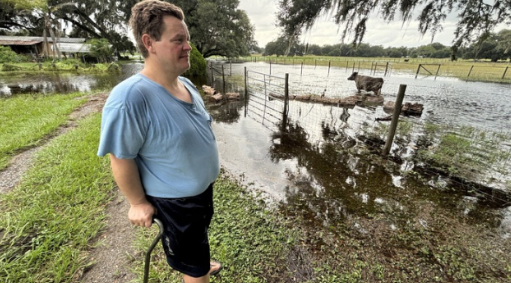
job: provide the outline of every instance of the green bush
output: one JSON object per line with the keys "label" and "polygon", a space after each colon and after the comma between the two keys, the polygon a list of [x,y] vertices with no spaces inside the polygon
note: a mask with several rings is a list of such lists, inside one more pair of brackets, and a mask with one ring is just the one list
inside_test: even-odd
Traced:
{"label": "green bush", "polygon": [[185,72],[183,76],[206,76],[206,69],[207,65],[206,61],[202,55],[192,43],[190,43],[192,47],[192,49],[190,53],[190,69]]}
{"label": "green bush", "polygon": [[10,47],[8,47],[0,46],[0,63],[13,62],[20,62],[21,60],[21,58],[13,51],[12,51]]}
{"label": "green bush", "polygon": [[102,39],[93,39],[87,42],[91,45],[90,50],[90,55],[97,58],[101,63],[105,63],[110,62],[114,54],[114,50],[108,40],[104,38],[100,38]]}

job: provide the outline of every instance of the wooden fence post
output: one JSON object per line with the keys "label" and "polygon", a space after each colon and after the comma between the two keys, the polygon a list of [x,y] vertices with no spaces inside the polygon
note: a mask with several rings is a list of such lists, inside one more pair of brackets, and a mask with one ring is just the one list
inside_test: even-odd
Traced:
{"label": "wooden fence post", "polygon": [[247,68],[245,65],[244,70],[244,91],[245,95],[244,97],[245,109],[244,114],[245,112],[245,118],[247,115],[248,99],[247,76]]}
{"label": "wooden fence post", "polygon": [[329,60],[328,73],[328,77],[330,72],[331,61]]}
{"label": "wooden fence post", "polygon": [[223,89],[223,95],[225,95],[225,77],[224,66],[222,63],[222,73]]}
{"label": "wooden fence post", "polygon": [[385,147],[382,153],[385,157],[390,151],[391,147],[393,141],[397,126],[401,110],[402,104],[406,89],[406,85],[401,84],[396,99],[394,111],[388,135],[386,142]]}
{"label": "wooden fence post", "polygon": [[285,81],[284,96],[284,100],[283,119],[282,123],[283,131],[287,126],[287,121],[289,109],[289,75],[287,72],[285,75]]}
{"label": "wooden fence post", "polygon": [[210,66],[211,78],[211,84],[213,88],[214,86],[214,70],[212,66],[212,62],[210,62]]}
{"label": "wooden fence post", "polygon": [[386,64],[386,66],[384,76],[388,75],[387,74],[389,63],[388,61]]}
{"label": "wooden fence post", "polygon": [[437,70],[436,74],[435,75],[435,81],[439,72],[440,66],[441,68],[441,64],[439,64]]}
{"label": "wooden fence post", "polygon": [[467,75],[467,79],[469,77],[471,73],[474,66],[475,65],[472,65]]}
{"label": "wooden fence post", "polygon": [[502,76],[502,79],[504,79],[507,71],[509,67],[507,65],[506,68]]}
{"label": "wooden fence post", "polygon": [[419,64],[417,70],[415,78],[416,79],[418,75],[420,68],[422,64]]}

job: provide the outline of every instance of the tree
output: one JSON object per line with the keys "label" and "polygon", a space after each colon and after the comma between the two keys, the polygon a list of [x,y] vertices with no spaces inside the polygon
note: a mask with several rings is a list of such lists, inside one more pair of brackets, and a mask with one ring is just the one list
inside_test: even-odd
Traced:
{"label": "tree", "polygon": [[[134,0],[129,0],[125,1],[119,0],[80,0],[78,1],[73,1],[74,5],[69,5],[55,12],[55,16],[65,22],[69,28],[68,35],[74,37],[95,38],[97,39],[104,38],[112,45],[114,50],[117,55],[121,52],[127,52],[134,53],[135,47],[128,37],[127,22],[131,13],[131,7],[138,1]],[[62,0],[49,0],[49,2],[54,3],[60,2]]]}
{"label": "tree", "polygon": [[284,55],[286,47],[286,43],[283,38],[280,38],[275,41],[269,42],[265,47],[264,53],[263,54],[264,56],[268,56],[275,55],[280,56]]}
{"label": "tree", "polygon": [[263,55],[266,56],[274,55],[281,56],[285,55],[288,56],[303,56],[306,48],[305,45],[296,42],[290,47],[288,47],[288,43],[285,37],[280,37],[275,41],[269,42],[266,46]]}
{"label": "tree", "polygon": [[[49,54],[47,36],[51,36],[53,44],[53,56],[58,55],[59,60],[61,55],[61,54],[58,48],[58,40],[61,32],[56,32],[56,29],[60,31],[60,22],[53,17],[53,12],[64,7],[70,5],[74,5],[70,2],[64,3],[60,3],[56,5],[52,6],[47,0],[35,0],[31,1],[25,0],[2,0],[9,5],[13,12],[21,11],[22,12],[32,11],[41,15],[38,17],[43,19],[42,24],[44,47],[44,53],[47,57]],[[21,27],[20,25],[16,25],[17,27]]]}
{"label": "tree", "polygon": [[310,44],[312,45],[308,45],[306,49],[306,54],[319,55],[321,55],[321,47],[319,45],[315,44]]}
{"label": "tree", "polygon": [[[73,0],[1,0],[0,7],[4,7],[12,9],[5,13],[0,12],[0,29],[18,32],[26,30],[29,35],[40,36],[46,33],[50,35],[53,31],[57,41],[59,36],[64,35],[75,37],[94,38],[105,38],[112,44],[117,52],[126,51],[134,52],[135,47],[127,36],[127,23],[129,12],[131,8],[138,0]],[[16,15],[15,19],[9,20],[12,14]]]}
{"label": "tree", "polygon": [[191,40],[205,58],[216,55],[228,57],[236,57],[249,55],[250,47],[256,45],[253,38],[254,28],[245,12],[238,9],[239,0],[177,0],[172,2],[182,8],[185,14],[185,20],[188,26],[190,32]]}
{"label": "tree", "polygon": [[455,31],[452,49],[454,53],[460,46],[471,43],[478,35],[490,32],[499,24],[511,21],[511,6],[508,0],[494,0],[493,5],[485,3],[484,0],[443,0],[439,1],[429,0],[393,0],[389,1],[369,0],[317,0],[313,1],[303,0],[279,0],[278,24],[289,38],[294,38],[300,35],[303,29],[310,29],[318,17],[325,13],[331,13],[336,24],[345,24],[341,38],[343,42],[348,33],[353,32],[354,36],[353,43],[357,45],[361,43],[366,31],[366,24],[373,11],[378,11],[384,21],[391,22],[399,13],[404,23],[411,20],[414,16],[414,9],[421,11],[416,18],[419,22],[418,29],[423,35],[430,31],[433,39],[437,32],[442,31],[442,23],[450,12],[458,12],[458,18],[457,27]]}
{"label": "tree", "polygon": [[[95,38],[106,38],[117,52],[133,52],[135,47],[128,37],[127,23],[131,13],[131,7],[141,0],[4,0],[0,0],[0,8],[7,7],[0,11],[0,29],[13,30],[21,30],[26,29],[30,34],[40,36],[45,26],[44,21],[46,15],[55,24],[61,24],[65,28],[61,32],[66,35],[74,37]],[[249,55],[250,48],[257,45],[253,38],[254,28],[245,12],[238,9],[239,0],[178,0],[174,1],[166,0],[182,8],[190,31],[191,40],[205,57],[216,55],[231,57]],[[51,15],[43,13],[45,7],[51,8]],[[25,12],[20,15],[16,15],[22,8]],[[68,2],[74,5],[62,5]],[[16,5],[16,12],[12,11]],[[19,23],[30,23],[25,25]]]}
{"label": "tree", "polygon": [[509,58],[511,54],[510,49],[509,43],[511,42],[511,30],[503,30],[497,34],[495,33],[483,34],[475,43],[470,46],[464,51],[463,58],[468,59],[490,59],[493,63],[501,59],[505,59]]}
{"label": "tree", "polygon": [[511,59],[511,30],[509,30],[505,29],[500,31],[497,35],[497,39],[498,41],[497,46],[497,50],[503,54],[503,58]]}

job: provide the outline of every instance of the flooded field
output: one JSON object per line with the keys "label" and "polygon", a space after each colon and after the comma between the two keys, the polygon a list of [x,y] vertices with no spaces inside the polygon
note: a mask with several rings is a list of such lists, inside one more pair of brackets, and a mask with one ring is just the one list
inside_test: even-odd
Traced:
{"label": "flooded field", "polygon": [[[414,130],[423,129],[426,123],[445,125],[451,131],[465,127],[507,134],[511,128],[509,101],[511,94],[508,85],[466,82],[458,80],[426,77],[415,79],[411,75],[394,73],[391,77],[386,77],[382,93],[386,101],[394,101],[400,84],[408,84],[404,102],[417,102],[424,105],[424,113],[419,117],[401,118],[411,125],[410,137],[399,137],[405,145],[393,147],[394,154],[400,157],[399,162],[384,159],[361,142],[361,137],[375,131],[382,124],[374,118],[388,116],[381,107],[362,107],[346,108],[294,101],[290,101],[288,132],[279,131],[280,117],[275,110],[282,110],[283,102],[263,98],[270,93],[281,91],[284,73],[290,73],[290,95],[323,94],[327,97],[344,97],[356,94],[354,82],[345,80],[353,70],[331,69],[329,75],[327,67],[311,67],[272,65],[272,77],[262,78],[262,74],[269,74],[269,63],[244,63],[224,66],[236,83],[227,84],[228,91],[243,92],[242,81],[235,76],[243,76],[243,70],[247,66],[250,98],[245,108],[244,101],[220,105],[209,105],[216,120],[215,126],[224,166],[242,177],[246,184],[250,184],[287,203],[287,207],[299,207],[301,211],[316,222],[327,227],[334,222],[341,222],[349,215],[368,215],[385,212],[385,217],[389,217],[389,227],[398,227],[412,216],[420,214],[423,207],[417,203],[427,203],[435,209],[440,208],[465,221],[477,223],[486,218],[487,224],[500,230],[502,237],[509,237],[509,198],[483,190],[465,190],[466,183],[448,178],[437,172],[424,170],[422,176],[416,175],[413,170],[416,165],[405,158],[412,154],[418,141]],[[491,171],[495,187],[509,191],[509,171],[499,173]],[[511,167],[511,163],[508,159],[500,166]],[[504,150],[510,152],[509,144],[503,143]],[[217,80],[217,90],[223,87]]]}
{"label": "flooded field", "polygon": [[[224,65],[228,73],[225,85],[217,73],[212,84],[209,72],[208,81],[220,92],[234,91],[243,95],[240,101],[213,103],[207,101],[207,106],[214,119],[213,126],[219,148],[222,166],[234,177],[273,206],[281,210],[291,226],[303,228],[303,242],[298,243],[294,263],[300,276],[295,282],[324,282],[319,279],[312,281],[313,271],[308,259],[313,258],[336,275],[349,276],[334,282],[510,282],[511,262],[511,201],[508,194],[495,193],[509,190],[511,162],[507,156],[511,151],[508,136],[511,128],[510,85],[467,82],[450,79],[427,77],[414,78],[411,74],[393,73],[385,78],[382,94],[385,101],[394,101],[400,84],[408,85],[404,102],[416,102],[424,105],[424,113],[418,117],[402,117],[390,156],[384,159],[380,154],[389,123],[375,120],[390,115],[379,105],[344,107],[291,100],[287,120],[283,122],[283,101],[269,97],[282,92],[285,73],[289,74],[289,92],[292,96],[313,94],[333,98],[351,97],[357,91],[353,82],[346,79],[351,73],[351,69],[305,66],[271,65],[271,75],[267,62]],[[413,158],[428,140],[434,145],[444,141],[440,135],[431,135],[427,128],[442,128],[440,134],[452,134],[454,143],[468,137],[470,142],[478,146],[470,155],[478,157],[485,172],[473,171],[472,175],[486,177],[483,188],[425,166]],[[102,76],[75,76],[69,75],[0,77],[0,95],[5,96],[35,92],[40,93],[82,91],[110,88],[123,79],[141,70],[142,63],[122,64],[123,74]],[[248,94],[245,98],[243,71],[248,68]],[[484,142],[495,136],[495,143],[475,143],[476,139]],[[498,162],[486,165],[496,152]],[[203,79],[194,81],[198,87],[208,82]]]}
{"label": "flooded field", "polygon": [[[246,66],[249,72],[249,96],[261,96],[265,105],[275,111],[262,112],[257,109],[262,102],[254,103],[254,98],[249,99],[246,107],[244,101],[208,105],[215,120],[214,129],[218,140],[223,166],[246,184],[270,195],[276,200],[287,204],[287,208],[299,208],[312,222],[325,226],[341,221],[350,215],[370,215],[382,212],[388,219],[388,227],[399,227],[423,209],[418,203],[426,203],[434,209],[440,207],[464,221],[478,223],[483,219],[489,227],[500,229],[502,237],[509,237],[511,232],[511,215],[507,200],[499,197],[493,202],[486,191],[466,192],[451,188],[464,185],[433,172],[425,178],[413,173],[414,164],[404,158],[398,162],[382,158],[360,141],[361,137],[375,131],[381,125],[374,118],[388,116],[381,107],[362,107],[346,108],[294,101],[289,104],[289,124],[285,132],[280,131],[279,124],[282,101],[267,101],[268,91],[281,91],[284,74],[289,73],[290,95],[318,94],[327,97],[344,97],[356,94],[355,82],[345,79],[352,73],[350,69],[307,66],[271,65],[272,76],[266,89],[261,84],[260,75],[270,73],[270,65],[265,62],[224,65],[229,73],[226,91],[236,91],[243,94],[243,71]],[[509,132],[511,128],[511,92],[508,85],[467,82],[450,79],[423,77],[416,79],[410,74],[393,73],[385,79],[382,94],[385,100],[394,101],[400,84],[408,85],[404,102],[417,102],[425,105],[423,116],[406,118],[414,128],[427,123],[444,124],[452,128],[468,126],[487,131]],[[54,92],[85,91],[98,88],[109,88],[121,80],[141,70],[143,63],[123,64],[123,73],[117,76],[72,75],[27,77],[4,77],[0,79],[1,95],[13,95],[18,92]],[[394,154],[404,157],[412,151],[417,141],[412,139],[394,149]],[[501,174],[504,181],[499,184],[509,189],[508,174]],[[217,75],[216,88],[222,89]],[[198,86],[206,82],[196,81]]]}

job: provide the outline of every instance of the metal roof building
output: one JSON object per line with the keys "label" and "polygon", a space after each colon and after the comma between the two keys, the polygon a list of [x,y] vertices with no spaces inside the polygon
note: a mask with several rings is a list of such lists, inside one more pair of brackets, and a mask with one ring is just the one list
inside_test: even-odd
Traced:
{"label": "metal roof building", "polygon": [[[44,37],[22,36],[0,36],[0,45],[30,45],[43,42],[44,41]],[[58,41],[60,43],[83,43],[87,40],[84,38],[59,38]],[[49,43],[53,43],[53,39],[51,37],[47,37],[47,40]]]}
{"label": "metal roof building", "polygon": [[[52,52],[54,43],[51,37],[47,37],[48,46],[44,45],[44,37],[24,36],[0,36],[0,45],[8,46],[12,47],[10,48],[17,53],[26,54],[30,53],[41,54],[45,52],[45,50]],[[58,45],[60,52],[65,53],[86,53],[90,52],[90,45],[85,43],[86,39],[84,38],[58,38]]]}

